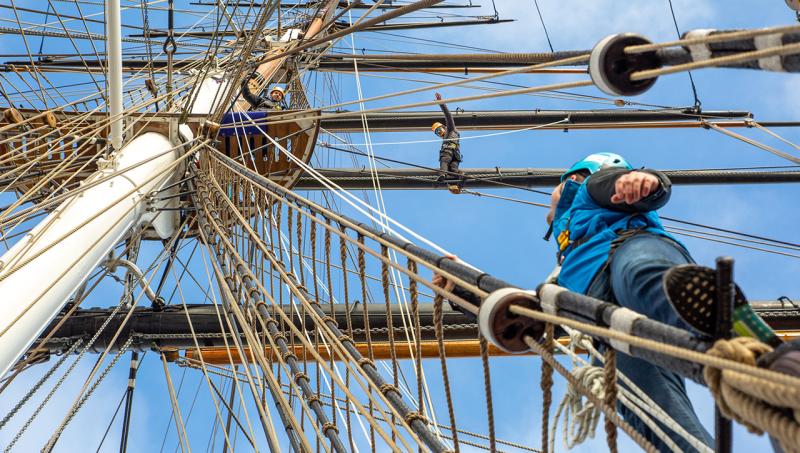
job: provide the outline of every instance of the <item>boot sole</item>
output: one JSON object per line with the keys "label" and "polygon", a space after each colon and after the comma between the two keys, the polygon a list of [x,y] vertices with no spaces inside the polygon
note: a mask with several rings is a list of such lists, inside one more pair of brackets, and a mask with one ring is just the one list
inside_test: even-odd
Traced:
{"label": "boot sole", "polygon": [[[681,318],[693,328],[710,337],[714,336],[717,320],[716,270],[707,267],[691,264],[674,266],[665,273],[662,281],[663,287],[671,304]],[[738,285],[735,285],[735,297],[733,317],[733,330],[737,335],[752,337],[774,346],[784,343],[759,315],[755,313]]]}

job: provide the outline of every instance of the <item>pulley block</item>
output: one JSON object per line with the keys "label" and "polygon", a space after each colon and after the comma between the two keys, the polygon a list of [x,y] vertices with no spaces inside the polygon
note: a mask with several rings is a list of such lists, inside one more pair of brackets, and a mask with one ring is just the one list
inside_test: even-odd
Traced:
{"label": "pulley block", "polygon": [[538,309],[539,304],[534,291],[523,290],[516,288],[503,288],[490,293],[481,304],[478,316],[478,325],[483,336],[491,343],[506,353],[519,354],[527,352],[531,349],[523,340],[526,335],[538,339],[542,336],[544,329],[544,324],[533,319],[517,315],[509,311],[510,306],[515,305],[533,309]]}
{"label": "pulley block", "polygon": [[614,96],[635,96],[648,90],[656,82],[655,78],[637,81],[631,81],[630,76],[635,72],[660,68],[661,64],[655,51],[639,53],[625,53],[625,47],[652,43],[638,34],[629,33],[609,35],[597,43],[590,54],[589,70],[592,81],[604,93]]}

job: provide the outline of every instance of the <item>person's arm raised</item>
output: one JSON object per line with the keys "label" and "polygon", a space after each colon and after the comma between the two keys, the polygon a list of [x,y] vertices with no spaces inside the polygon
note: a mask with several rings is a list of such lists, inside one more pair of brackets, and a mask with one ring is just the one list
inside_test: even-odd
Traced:
{"label": "person's arm raised", "polygon": [[[446,104],[439,104],[440,109],[442,110],[445,117],[445,125],[448,133],[455,130],[455,124],[451,113],[448,108]],[[435,93],[435,100],[441,100],[442,98],[441,93]]]}

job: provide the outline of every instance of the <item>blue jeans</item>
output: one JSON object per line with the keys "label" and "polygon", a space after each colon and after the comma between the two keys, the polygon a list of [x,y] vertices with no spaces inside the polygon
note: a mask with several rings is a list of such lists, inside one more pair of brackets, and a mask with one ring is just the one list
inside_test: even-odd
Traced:
{"label": "blue jeans", "polygon": [[[673,240],[653,234],[643,233],[626,240],[613,255],[609,269],[597,277],[587,292],[591,296],[606,300],[615,300],[620,305],[640,313],[654,320],[687,330],[691,330],[676,314],[662,288],[662,275],[672,266],[694,262],[687,251]],[[700,422],[687,395],[683,377],[645,361],[622,353],[617,353],[617,368],[641,389],[682,427],[709,446],[713,447],[713,439]],[[625,420],[652,442],[661,451],[670,451],[637,416],[620,405],[620,412]],[[662,424],[662,428],[683,451],[696,451],[682,439]]]}

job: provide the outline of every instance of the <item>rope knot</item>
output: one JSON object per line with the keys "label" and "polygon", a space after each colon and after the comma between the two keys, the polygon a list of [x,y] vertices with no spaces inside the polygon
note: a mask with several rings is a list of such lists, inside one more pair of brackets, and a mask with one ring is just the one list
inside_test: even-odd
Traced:
{"label": "rope knot", "polygon": [[[749,365],[756,366],[756,361],[759,356],[772,350],[770,346],[753,338],[747,337],[738,337],[728,340],[722,339],[716,341],[712,347],[706,352],[708,355]],[[704,377],[708,385],[710,390],[716,399],[724,413],[728,408],[719,398],[722,373],[720,369],[710,367],[706,367],[704,371]]]}
{"label": "rope knot", "polygon": [[300,385],[300,380],[303,379],[307,382],[309,382],[310,381],[308,377],[305,373],[301,372],[297,372],[294,376],[294,382],[299,385]]}
{"label": "rope knot", "polygon": [[339,432],[338,428],[334,424],[330,422],[327,422],[322,425],[322,432],[326,434],[327,435],[329,430],[333,430],[337,435]]}
{"label": "rope knot", "polygon": [[[723,339],[717,340],[714,344],[706,353],[711,356],[733,361],[756,367],[759,355],[772,351],[772,347],[756,339],[749,337],[737,337],[729,340]],[[727,392],[723,391],[723,373],[721,369],[708,366],[704,369],[704,378],[722,414],[727,418],[739,421],[751,431],[761,433],[761,430],[741,417],[731,408],[730,403],[725,396]]]}
{"label": "rope knot", "polygon": [[362,367],[367,366],[365,365],[370,365],[373,367],[375,367],[375,365],[373,361],[368,358],[360,358],[362,359],[358,360],[358,365]]}
{"label": "rope knot", "polygon": [[418,420],[425,424],[428,424],[428,420],[421,414],[419,412],[411,411],[413,412],[408,412],[404,417],[405,422],[409,425]]}
{"label": "rope knot", "polygon": [[592,343],[593,339],[592,337],[576,329],[569,329],[570,348],[574,350],[579,349],[589,350],[593,345]]}

